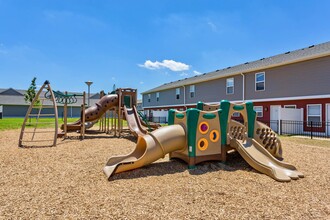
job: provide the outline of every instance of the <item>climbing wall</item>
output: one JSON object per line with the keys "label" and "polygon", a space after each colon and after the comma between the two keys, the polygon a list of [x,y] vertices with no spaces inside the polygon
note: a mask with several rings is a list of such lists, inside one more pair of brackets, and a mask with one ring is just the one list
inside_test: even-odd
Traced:
{"label": "climbing wall", "polygon": [[228,134],[230,138],[232,138],[240,140],[244,140],[246,136],[246,126],[245,126],[241,123],[234,120],[231,120],[229,123]]}
{"label": "climbing wall", "polygon": [[266,150],[274,156],[279,159],[282,159],[282,147],[280,139],[278,138],[276,133],[270,128],[266,125],[260,122],[256,121],[255,126],[255,130],[254,139],[260,144],[265,147]]}
{"label": "climbing wall", "polygon": [[[219,115],[219,111],[215,110],[217,111],[200,111],[199,114],[198,123],[197,121],[196,137],[195,141],[196,145],[196,157],[203,156],[217,155],[221,153],[221,139],[220,134],[221,132]],[[187,118],[189,119],[187,120],[193,120],[191,119]]]}
{"label": "climbing wall", "polygon": [[183,150],[179,152],[172,152],[170,155],[171,158],[179,158],[187,162],[190,168],[192,168],[198,163],[209,160],[221,160],[221,135],[220,116],[221,110],[207,111],[202,111],[198,109],[188,109],[187,111],[183,112],[172,110],[169,111],[169,125],[174,124],[178,124],[182,125],[185,129],[187,133],[187,147]]}
{"label": "climbing wall", "polygon": [[[246,137],[253,138],[267,150],[271,154],[277,158],[282,159],[282,150],[281,143],[276,134],[273,130],[266,125],[260,122],[256,121],[256,113],[253,109],[253,102],[248,102],[241,104],[235,104],[225,100],[221,102],[222,116],[223,118],[227,117],[227,125],[222,127],[223,131],[227,131],[227,145],[231,138],[242,140]],[[231,119],[231,115],[235,112],[239,112],[242,116],[244,120],[243,124],[242,124]]]}

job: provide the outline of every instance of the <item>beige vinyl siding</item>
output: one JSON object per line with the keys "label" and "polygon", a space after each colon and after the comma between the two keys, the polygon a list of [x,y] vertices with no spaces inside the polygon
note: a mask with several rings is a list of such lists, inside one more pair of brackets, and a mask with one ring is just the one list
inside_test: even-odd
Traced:
{"label": "beige vinyl siding", "polygon": [[[330,95],[330,89],[329,85],[330,79],[330,56],[284,65],[272,68],[264,69],[253,72],[243,73],[245,77],[245,82],[244,91],[245,97],[243,97],[243,76],[239,73],[233,76],[221,78],[203,82],[196,83],[170,89],[156,91],[160,93],[160,100],[156,103],[156,92],[151,92],[151,102],[147,102],[145,96],[146,94],[143,95],[143,106],[146,107],[150,106],[154,107],[159,106],[192,104],[196,104],[198,101],[209,102],[218,102],[223,99],[231,101],[253,100],[264,99],[280,99],[294,97],[303,97],[325,95]],[[255,91],[255,74],[260,72],[265,72],[265,90],[261,91]],[[234,78],[234,94],[226,94],[226,78]],[[190,97],[189,85],[195,85],[195,97]],[[176,100],[176,88],[180,88],[180,98]]]}
{"label": "beige vinyl siding", "polygon": [[[184,105],[184,96],[185,98],[185,104],[195,104],[199,101],[208,102],[218,102],[224,99],[231,101],[236,101],[242,99],[242,76],[238,75],[233,77],[235,82],[235,90],[234,94],[226,94],[226,78],[219,79],[211,81],[194,84],[195,88],[195,93],[194,97],[190,97],[190,85],[183,87],[175,88],[167,90],[159,91],[159,96],[161,97],[157,103],[156,98],[156,93],[151,93],[151,99],[148,103],[148,94],[143,94],[143,106],[146,107],[166,106],[167,105],[180,105],[178,104]],[[177,89],[180,89],[180,98],[176,100]],[[185,89],[185,94],[183,93]]]}
{"label": "beige vinyl siding", "polygon": [[330,94],[330,89],[329,85],[330,79],[330,56],[321,58],[302,62],[283,66],[264,70],[266,86],[264,91],[255,91],[255,72],[245,74],[246,76],[246,100],[250,100],[270,98],[277,98],[297,96],[308,96],[315,95]]}

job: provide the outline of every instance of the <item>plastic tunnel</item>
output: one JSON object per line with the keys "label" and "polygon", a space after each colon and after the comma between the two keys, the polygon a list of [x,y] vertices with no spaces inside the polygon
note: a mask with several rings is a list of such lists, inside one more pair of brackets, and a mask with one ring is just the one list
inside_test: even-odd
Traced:
{"label": "plastic tunnel", "polygon": [[103,170],[109,180],[109,178],[116,173],[122,172],[135,169],[149,164],[163,157],[167,154],[174,151],[181,150],[185,149],[186,145],[186,133],[184,128],[180,125],[173,125],[160,128],[146,135],[139,137],[137,144],[135,148],[130,154],[121,156],[113,157],[110,158],[107,163]]}

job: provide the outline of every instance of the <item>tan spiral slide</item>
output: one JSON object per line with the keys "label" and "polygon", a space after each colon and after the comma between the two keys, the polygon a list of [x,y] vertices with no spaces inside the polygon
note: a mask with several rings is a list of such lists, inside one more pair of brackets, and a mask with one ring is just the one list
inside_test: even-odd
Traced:
{"label": "tan spiral slide", "polygon": [[167,154],[174,151],[180,150],[185,148],[186,144],[186,134],[184,128],[180,125],[172,125],[170,126],[163,127],[154,131],[143,136],[139,136],[138,141],[134,150],[130,154],[121,156],[111,157],[108,161],[106,165],[103,170],[109,180],[113,174],[135,169],[149,164],[163,157]]}

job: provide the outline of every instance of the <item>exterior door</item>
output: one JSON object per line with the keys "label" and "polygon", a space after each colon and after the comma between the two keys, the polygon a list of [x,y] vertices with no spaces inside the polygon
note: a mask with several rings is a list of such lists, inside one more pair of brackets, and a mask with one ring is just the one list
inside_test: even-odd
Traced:
{"label": "exterior door", "polygon": [[280,117],[279,113],[281,106],[279,105],[271,105],[270,108],[270,125],[271,129],[278,133],[279,133],[279,123]]}
{"label": "exterior door", "polygon": [[330,136],[330,103],[328,104],[326,104],[326,128],[327,136]]}

